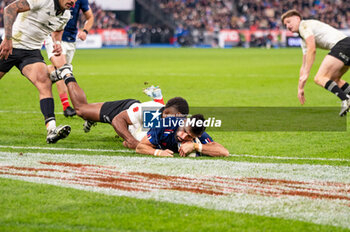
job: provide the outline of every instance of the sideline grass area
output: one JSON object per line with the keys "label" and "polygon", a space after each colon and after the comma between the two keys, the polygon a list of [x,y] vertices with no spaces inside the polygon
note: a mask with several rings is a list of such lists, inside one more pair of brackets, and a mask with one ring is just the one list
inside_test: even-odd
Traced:
{"label": "sideline grass area", "polygon": [[[84,90],[90,102],[100,102],[130,98],[135,98],[145,102],[150,99],[141,92],[145,82],[158,85],[162,88],[166,100],[172,97],[179,96],[186,98],[191,106],[299,106],[297,95],[298,76],[302,58],[301,49],[279,49],[275,50],[257,49],[200,49],[183,48],[179,49],[127,49],[105,50],[78,50],[74,60],[74,71],[79,84]],[[319,231],[324,230],[336,230],[329,227],[262,217],[214,211],[154,202],[112,197],[78,191],[0,179],[0,205],[7,204],[8,208],[1,207],[1,217],[10,227],[0,227],[0,230],[21,230],[26,227],[41,230],[40,225],[46,230],[77,230],[84,229],[94,231],[103,222],[101,231],[113,228],[120,231],[127,230],[169,231],[178,219],[183,224],[195,225],[199,227],[189,227],[188,231],[198,230],[229,231],[227,230],[248,231],[262,230],[271,231],[281,231],[285,225],[288,231],[294,228],[298,231],[307,230]],[[101,123],[86,135],[82,130],[83,119],[77,118],[66,119],[62,114],[56,114],[57,124],[68,124],[72,126],[72,133],[68,138],[53,145],[47,145],[45,141],[46,135],[43,119],[40,113],[38,93],[33,85],[14,69],[0,81],[0,145],[17,146],[58,147],[105,149],[124,149],[111,126]],[[216,132],[210,133],[214,139],[228,148],[231,154],[247,154],[260,156],[313,157],[350,159],[350,132]],[[326,52],[319,51],[305,91],[307,101],[306,106],[340,106],[339,99],[313,83],[312,78]],[[258,162],[274,162],[349,165],[347,161],[276,160],[230,157],[226,160],[244,160]],[[63,112],[54,86],[55,108],[58,113]],[[37,152],[29,149],[16,149],[0,148],[0,151]],[[56,228],[58,220],[67,221],[67,227]],[[48,210],[34,206],[41,201],[48,205]],[[111,153],[102,154],[115,155],[136,155],[127,153]],[[183,218],[183,211],[189,211],[189,217]],[[26,218],[22,224],[17,222],[21,216]],[[156,217],[159,206],[161,209],[160,218]],[[78,227],[86,223],[92,227]],[[79,153],[71,151],[61,152],[70,154]],[[136,210],[135,214],[122,213]],[[344,79],[350,81],[348,73]],[[89,212],[79,209],[80,205]],[[118,205],[118,210],[110,206]],[[67,213],[59,215],[60,210]],[[72,217],[84,213],[81,217]],[[140,227],[139,223],[149,227]],[[170,217],[169,222],[163,217]],[[129,223],[122,224],[123,219]],[[51,217],[59,217],[56,221]],[[33,207],[35,213],[30,213]]]}
{"label": "sideline grass area", "polygon": [[20,181],[2,180],[0,184],[1,193],[7,197],[0,197],[0,231],[261,231],[262,227],[264,231],[346,231],[345,229],[329,226],[322,226],[303,222],[228,212],[208,210],[200,208],[168,203],[162,203],[149,200],[137,200],[124,197],[116,197],[82,191],[51,186],[34,184]]}

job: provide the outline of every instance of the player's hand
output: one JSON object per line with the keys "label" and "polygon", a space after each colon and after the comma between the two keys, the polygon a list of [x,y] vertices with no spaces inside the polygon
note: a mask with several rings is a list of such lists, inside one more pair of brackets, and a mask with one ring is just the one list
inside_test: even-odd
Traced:
{"label": "player's hand", "polygon": [[87,37],[87,36],[86,32],[82,31],[79,31],[78,34],[78,38],[83,41],[85,41]]}
{"label": "player's hand", "polygon": [[304,90],[302,89],[298,89],[298,98],[301,104],[303,105],[304,104],[306,100],[304,94]]}
{"label": "player's hand", "polygon": [[9,40],[5,38],[4,39],[1,44],[0,47],[0,59],[3,60],[5,59],[6,60],[8,59],[9,55],[12,55],[12,48],[13,50],[12,40]]}
{"label": "player's hand", "polygon": [[164,150],[160,150],[160,151],[158,155],[158,156],[163,157],[173,157],[173,151],[172,151],[168,149]]}
{"label": "player's hand", "polygon": [[130,149],[136,149],[137,146],[139,142],[136,140],[133,142],[131,142],[123,141],[123,146]]}
{"label": "player's hand", "polygon": [[61,44],[56,42],[55,44],[54,42],[53,49],[54,47],[53,52],[53,54],[56,56],[60,56],[62,53],[62,49]]}
{"label": "player's hand", "polygon": [[194,143],[192,142],[188,142],[181,144],[181,145],[179,149],[179,153],[181,157],[187,157],[185,156],[194,150]]}

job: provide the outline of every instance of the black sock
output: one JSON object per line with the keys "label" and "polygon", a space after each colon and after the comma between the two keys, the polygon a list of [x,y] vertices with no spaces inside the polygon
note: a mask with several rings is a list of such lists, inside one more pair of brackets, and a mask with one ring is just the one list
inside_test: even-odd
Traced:
{"label": "black sock", "polygon": [[329,80],[326,84],[324,88],[330,91],[340,98],[343,102],[343,100],[347,100],[348,98],[344,92],[340,89],[336,83],[337,82],[335,82],[331,80]]}
{"label": "black sock", "polygon": [[66,85],[68,85],[69,82],[77,82],[74,76],[72,75],[74,74],[68,74],[64,76],[64,80]]}
{"label": "black sock", "polygon": [[345,83],[341,88],[341,89],[344,93],[349,95],[350,93],[350,86],[346,81]]}
{"label": "black sock", "polygon": [[45,120],[45,126],[49,121],[54,120],[55,120],[54,107],[54,100],[55,99],[51,98],[40,99],[40,105],[41,111],[44,116]]}

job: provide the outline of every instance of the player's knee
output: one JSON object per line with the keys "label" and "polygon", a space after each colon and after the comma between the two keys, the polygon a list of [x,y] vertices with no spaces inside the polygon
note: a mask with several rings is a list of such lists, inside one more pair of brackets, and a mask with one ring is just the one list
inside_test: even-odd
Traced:
{"label": "player's knee", "polygon": [[319,85],[321,85],[321,81],[323,79],[321,78],[320,77],[316,75],[314,78],[314,82]]}
{"label": "player's knee", "polygon": [[55,67],[54,66],[50,64],[51,65],[47,65],[48,71],[48,73],[50,73],[55,70]]}
{"label": "player's knee", "polygon": [[84,114],[80,107],[74,107],[75,110],[77,115],[80,117],[84,118]]}
{"label": "player's knee", "polygon": [[74,105],[74,109],[75,109],[77,115],[82,118],[85,119],[86,117],[86,112],[84,110],[84,105]]}

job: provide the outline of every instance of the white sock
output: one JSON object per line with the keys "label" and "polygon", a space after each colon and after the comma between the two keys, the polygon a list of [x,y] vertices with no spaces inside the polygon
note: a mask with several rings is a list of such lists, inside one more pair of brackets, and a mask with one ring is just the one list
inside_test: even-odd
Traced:
{"label": "white sock", "polygon": [[47,131],[50,131],[56,128],[56,121],[54,120],[49,121],[46,125],[47,129]]}

